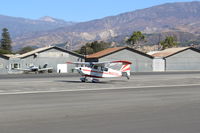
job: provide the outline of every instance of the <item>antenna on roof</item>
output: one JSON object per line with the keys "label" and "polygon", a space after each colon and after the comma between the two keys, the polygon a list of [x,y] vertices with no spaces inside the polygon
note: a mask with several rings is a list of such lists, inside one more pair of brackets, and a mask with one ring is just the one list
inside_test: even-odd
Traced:
{"label": "antenna on roof", "polygon": [[71,47],[71,43],[68,41],[67,41],[63,44],[65,44],[64,48],[67,50],[71,50],[70,45]]}
{"label": "antenna on roof", "polygon": [[87,57],[86,58],[87,54],[87,47],[85,45],[84,50],[84,55],[85,61],[86,63],[86,59]]}
{"label": "antenna on roof", "polygon": [[161,44],[160,46],[161,37],[161,33],[159,33],[158,46],[157,50],[161,50]]}

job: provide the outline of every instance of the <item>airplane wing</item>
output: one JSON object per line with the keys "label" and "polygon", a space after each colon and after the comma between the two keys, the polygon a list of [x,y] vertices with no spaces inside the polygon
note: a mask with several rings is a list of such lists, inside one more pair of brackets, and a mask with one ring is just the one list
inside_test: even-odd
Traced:
{"label": "airplane wing", "polygon": [[110,63],[118,63],[129,64],[133,64],[131,62],[127,61],[120,60],[118,61],[113,61]]}
{"label": "airplane wing", "polygon": [[113,61],[99,62],[92,62],[92,64],[97,65],[104,65],[117,64],[132,64],[132,63],[128,61],[124,61],[118,60],[120,61]]}
{"label": "airplane wing", "polygon": [[69,64],[82,65],[88,65],[92,63],[90,62],[67,62],[65,63]]}
{"label": "airplane wing", "polygon": [[24,71],[31,71],[31,70],[27,68],[28,69],[17,68],[13,68],[13,70]]}
{"label": "airplane wing", "polygon": [[67,64],[81,65],[91,65],[102,66],[106,66],[104,65],[109,64],[112,62],[67,62]]}
{"label": "airplane wing", "polygon": [[47,68],[43,68],[37,70],[39,71],[44,71],[53,70],[53,68],[51,67]]}
{"label": "airplane wing", "polygon": [[128,61],[124,61],[118,60],[120,61],[113,61],[99,62],[67,62],[67,64],[71,64],[80,65],[91,65],[89,64],[98,65],[103,65],[107,64],[116,63],[128,64],[132,64],[132,63]]}

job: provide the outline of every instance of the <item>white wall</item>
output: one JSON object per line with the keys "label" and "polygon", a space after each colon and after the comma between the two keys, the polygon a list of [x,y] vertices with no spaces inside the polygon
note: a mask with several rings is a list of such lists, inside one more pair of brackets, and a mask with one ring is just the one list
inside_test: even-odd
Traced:
{"label": "white wall", "polygon": [[57,73],[67,73],[67,64],[57,64]]}
{"label": "white wall", "polygon": [[153,71],[154,71],[157,72],[155,71],[160,72],[165,71],[165,60],[162,58],[154,58],[153,61]]}

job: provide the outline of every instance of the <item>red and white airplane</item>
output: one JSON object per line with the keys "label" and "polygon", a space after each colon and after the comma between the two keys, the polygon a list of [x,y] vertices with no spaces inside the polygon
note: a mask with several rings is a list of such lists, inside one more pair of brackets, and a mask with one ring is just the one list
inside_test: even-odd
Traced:
{"label": "red and white airplane", "polygon": [[77,70],[80,75],[84,77],[80,78],[80,79],[82,82],[86,82],[88,81],[88,77],[90,77],[92,82],[98,82],[100,81],[96,78],[114,77],[127,77],[128,80],[130,77],[130,66],[132,63],[128,61],[111,61],[109,62],[66,62],[69,64],[74,64],[76,65],[75,70]]}

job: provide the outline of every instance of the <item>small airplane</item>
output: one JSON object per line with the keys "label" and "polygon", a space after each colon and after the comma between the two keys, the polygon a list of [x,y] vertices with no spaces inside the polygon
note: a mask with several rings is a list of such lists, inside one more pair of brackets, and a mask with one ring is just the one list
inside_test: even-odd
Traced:
{"label": "small airplane", "polygon": [[23,71],[24,73],[35,72],[35,74],[40,73],[48,72],[52,72],[53,68],[52,67],[48,67],[47,69],[47,65],[46,63],[43,67],[43,68],[38,67],[34,65],[31,65],[27,68],[22,69],[24,68],[14,68],[14,70]]}
{"label": "small airplane", "polygon": [[83,82],[87,82],[88,81],[88,77],[90,77],[92,82],[99,82],[98,78],[115,77],[127,77],[128,80],[130,77],[130,66],[132,63],[128,61],[111,61],[109,62],[67,62],[67,64],[74,64],[76,65],[75,70],[79,71],[78,72],[82,77],[79,79]]}

